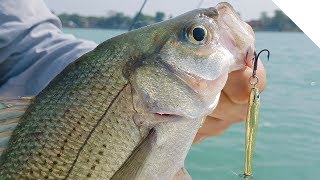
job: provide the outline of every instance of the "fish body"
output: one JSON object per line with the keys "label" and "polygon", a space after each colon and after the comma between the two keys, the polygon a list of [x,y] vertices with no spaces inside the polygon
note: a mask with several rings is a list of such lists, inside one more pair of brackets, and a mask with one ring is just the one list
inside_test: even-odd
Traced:
{"label": "fish body", "polygon": [[248,49],[252,47],[254,40],[251,30],[238,16],[231,6],[226,3],[220,3],[215,8],[201,9],[195,10],[169,20],[120,35],[104,42],[92,51],[84,55],[69,65],[34,99],[21,118],[10,139],[6,149],[0,157],[0,179],[186,179],[190,177],[183,167],[185,158],[203,118],[215,108],[218,102],[220,93],[227,79],[229,72],[244,67],[244,58]]}

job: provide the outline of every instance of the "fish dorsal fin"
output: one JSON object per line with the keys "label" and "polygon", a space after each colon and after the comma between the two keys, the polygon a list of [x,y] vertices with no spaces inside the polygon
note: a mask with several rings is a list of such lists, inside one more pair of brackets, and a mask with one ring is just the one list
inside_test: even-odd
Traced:
{"label": "fish dorsal fin", "polygon": [[13,131],[18,123],[20,118],[25,112],[27,108],[33,100],[34,98],[33,96],[31,97],[26,97],[10,98],[6,98],[0,97],[0,156],[2,153],[6,148],[9,140]]}

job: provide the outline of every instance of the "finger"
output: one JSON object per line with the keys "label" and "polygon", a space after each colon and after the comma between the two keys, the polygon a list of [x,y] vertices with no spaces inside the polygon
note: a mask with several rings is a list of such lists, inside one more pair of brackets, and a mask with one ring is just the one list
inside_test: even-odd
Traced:
{"label": "finger", "polygon": [[220,120],[220,119],[208,116],[205,121],[201,128],[199,128],[198,133],[197,133],[193,142],[193,143],[197,143],[208,137],[221,135],[221,134],[225,132],[225,130],[232,124],[228,121]]}
{"label": "finger", "polygon": [[[250,93],[251,87],[249,80],[250,76],[252,76],[252,71],[253,73],[252,66],[252,62],[248,62],[246,67],[243,69],[236,71],[230,73],[227,81],[225,86],[223,90],[232,102],[236,103],[237,104],[246,104],[248,99],[248,94]],[[260,91],[263,91],[266,85],[266,75],[264,67],[260,60],[259,60],[258,64],[257,75],[259,79],[259,83],[257,85]]]}
{"label": "finger", "polygon": [[[236,71],[229,74],[229,77],[225,86],[221,94],[220,99],[218,105],[210,116],[225,120],[226,119],[231,120],[234,122],[240,122],[244,120],[246,115],[246,110],[251,86],[248,81],[249,78],[252,74],[252,70],[249,66],[243,70]],[[265,88],[266,82],[265,74],[264,69],[262,63],[260,64],[261,66],[257,71],[258,77],[262,77],[257,85],[261,92]]]}
{"label": "finger", "polygon": [[227,121],[231,121],[233,123],[240,122],[244,120],[246,116],[246,112],[247,104],[242,104],[234,103],[234,102],[230,100],[229,95],[228,97],[224,91],[223,91],[220,96],[219,102],[217,107],[215,109],[209,116],[213,117]]}
{"label": "finger", "polygon": [[198,132],[194,140],[194,143],[197,143],[206,138],[212,136],[216,136],[221,134],[225,132],[226,129],[230,126],[235,123],[244,121],[246,114],[246,112],[247,104],[243,105],[244,104],[237,104],[231,101],[228,97],[223,91],[220,96],[219,104],[216,108],[213,113],[206,117],[206,118],[201,128],[199,128]]}
{"label": "finger", "polygon": [[206,117],[206,118],[201,128],[199,128],[198,133],[197,133],[193,143],[197,143],[208,137],[220,135],[225,132],[226,129],[233,124],[244,120],[246,115],[246,107],[248,106],[241,104],[237,104],[233,102],[228,98],[224,92],[221,92],[219,103],[213,113]]}

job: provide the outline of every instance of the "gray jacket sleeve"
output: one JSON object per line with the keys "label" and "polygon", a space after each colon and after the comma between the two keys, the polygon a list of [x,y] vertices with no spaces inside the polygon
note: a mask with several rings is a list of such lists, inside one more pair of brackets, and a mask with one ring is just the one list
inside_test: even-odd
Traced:
{"label": "gray jacket sleeve", "polygon": [[96,47],[95,43],[88,41],[80,40],[71,35],[64,34],[61,30],[61,23],[59,19],[51,13],[42,0],[0,0],[0,96],[7,98],[12,97],[36,95],[58,74],[71,62],[75,60],[82,55]]}

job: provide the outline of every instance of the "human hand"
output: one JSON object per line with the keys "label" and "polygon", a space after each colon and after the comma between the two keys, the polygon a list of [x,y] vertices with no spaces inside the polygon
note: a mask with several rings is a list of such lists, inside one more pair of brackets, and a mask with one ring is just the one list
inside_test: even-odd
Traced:
{"label": "human hand", "polygon": [[[226,84],[221,93],[220,99],[218,104],[216,108],[213,113],[207,116],[202,126],[198,131],[193,143],[197,143],[204,139],[208,137],[215,136],[222,134],[228,127],[235,123],[244,121],[246,117],[248,102],[249,95],[251,88],[251,86],[248,81],[249,77],[252,76],[253,68],[252,58],[248,58],[246,61],[246,67],[240,70],[232,72],[229,75]],[[260,92],[264,90],[266,86],[266,73],[263,64],[259,58],[257,73],[259,80],[257,86]]]}

